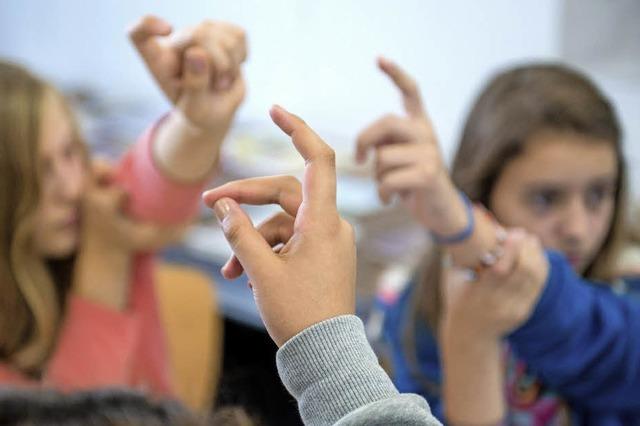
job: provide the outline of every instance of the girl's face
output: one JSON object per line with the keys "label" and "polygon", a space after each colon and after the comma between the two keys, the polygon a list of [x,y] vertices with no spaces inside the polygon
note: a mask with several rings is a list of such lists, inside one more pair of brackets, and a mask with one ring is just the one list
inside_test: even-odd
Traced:
{"label": "girl's face", "polygon": [[527,143],[524,152],[508,163],[497,180],[491,195],[490,206],[499,221],[508,226],[521,227],[537,235],[545,247],[563,252],[578,273],[583,273],[598,253],[610,228],[615,206],[616,180],[618,173],[616,154],[611,143],[571,133],[543,132],[530,139]]}
{"label": "girl's face", "polygon": [[38,157],[41,181],[40,186],[41,190],[39,204],[37,209],[34,239],[35,248],[40,256],[48,258],[59,258],[71,255],[78,246],[80,230],[80,206],[86,174],[86,170],[81,144],[75,140],[69,118],[58,96],[48,92],[45,98],[43,107]]}

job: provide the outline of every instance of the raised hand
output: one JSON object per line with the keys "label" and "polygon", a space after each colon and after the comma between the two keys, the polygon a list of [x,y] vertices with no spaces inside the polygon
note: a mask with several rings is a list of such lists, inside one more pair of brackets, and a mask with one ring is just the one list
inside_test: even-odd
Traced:
{"label": "raised hand", "polygon": [[[243,267],[251,281],[255,299],[269,334],[279,346],[309,326],[339,315],[355,313],[355,241],[352,227],[339,216],[336,205],[336,176],[334,151],[299,118],[278,107],[271,109],[272,120],[289,136],[305,161],[305,171],[301,185],[295,178],[282,176],[236,181],[206,192],[203,197],[206,204],[214,209],[240,265],[227,266],[227,275],[238,274]],[[285,210],[256,229],[238,204],[278,204]],[[274,252],[273,246],[283,245],[279,251]]]}
{"label": "raised hand", "polygon": [[427,228],[442,235],[455,233],[464,228],[467,222],[464,206],[452,183],[445,165],[433,126],[423,106],[418,87],[414,79],[396,64],[384,58],[380,58],[377,65],[393,82],[402,94],[406,116],[387,115],[379,119],[362,131],[357,140],[356,158],[357,162],[364,162],[370,150],[374,152],[375,160],[375,173],[380,199],[387,204],[394,195],[398,196],[416,219]]}
{"label": "raised hand", "polygon": [[127,193],[115,184],[115,169],[109,164],[102,162],[94,162],[92,169],[92,175],[84,196],[82,206],[82,236],[78,257],[75,262],[74,291],[84,297],[118,310],[126,309],[129,298],[129,290],[132,254],[143,252],[152,252],[177,241],[182,235],[185,226],[162,226],[132,220],[125,212]]}
{"label": "raised hand", "polygon": [[521,229],[515,229],[508,232],[504,247],[504,254],[494,265],[481,272],[477,280],[469,282],[455,270],[449,271],[442,286],[443,298],[445,307],[442,320],[446,328],[455,328],[454,334],[468,334],[470,338],[482,338],[499,339],[523,324],[531,314],[542,292],[549,268],[542,246],[537,237]]}
{"label": "raised hand", "polygon": [[146,16],[131,28],[128,35],[160,87],[171,102],[180,110],[191,125],[204,130],[213,130],[228,125],[245,94],[245,85],[240,68],[247,56],[247,47],[245,33],[241,28],[232,24],[222,22],[206,21],[194,27],[188,28],[175,33],[170,25],[161,19],[153,16]]}

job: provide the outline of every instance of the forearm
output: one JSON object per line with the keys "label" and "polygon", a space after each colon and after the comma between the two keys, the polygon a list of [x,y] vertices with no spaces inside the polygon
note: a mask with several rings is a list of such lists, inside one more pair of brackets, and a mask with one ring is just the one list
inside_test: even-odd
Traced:
{"label": "forearm", "polygon": [[184,116],[180,110],[174,109],[158,128],[155,141],[153,145],[153,157],[161,171],[174,181],[185,183],[199,182],[209,176],[219,162],[221,144],[230,126],[230,122],[223,121],[209,129],[202,129],[191,124]]}
{"label": "forearm", "polygon": [[91,301],[105,306],[117,311],[123,311],[128,304],[129,286],[132,259],[129,253],[122,250],[107,249],[96,243],[88,243],[83,246],[77,259],[74,274],[73,292],[77,295]]}
{"label": "forearm", "polygon": [[451,328],[443,333],[442,352],[443,357],[444,385],[443,393],[447,420],[454,425],[488,425],[499,424],[505,414],[505,410],[503,394],[503,376],[500,340],[491,338],[480,338],[476,336],[466,336],[458,330]]}

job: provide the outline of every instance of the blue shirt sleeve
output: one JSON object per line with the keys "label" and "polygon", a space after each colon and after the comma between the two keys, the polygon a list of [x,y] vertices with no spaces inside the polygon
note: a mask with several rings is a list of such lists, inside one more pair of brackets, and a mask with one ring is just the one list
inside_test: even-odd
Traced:
{"label": "blue shirt sleeve", "polygon": [[640,411],[640,303],[622,295],[615,294],[607,287],[586,281],[577,276],[561,254],[549,251],[550,272],[542,295],[533,313],[526,323],[509,336],[509,341],[516,354],[527,363],[532,372],[575,405],[598,409]]}
{"label": "blue shirt sleeve", "polygon": [[417,375],[439,388],[441,374],[437,347],[433,337],[422,320],[416,324],[415,347],[417,364],[413,365],[406,353],[408,349],[404,342],[405,331],[408,326],[408,315],[413,286],[409,285],[395,303],[385,309],[385,317],[383,329],[384,338],[389,350],[392,372],[391,377],[398,390],[403,393],[414,393],[420,395],[426,399],[430,406],[433,414],[442,421],[443,417],[442,402],[439,393],[435,394],[429,390]]}

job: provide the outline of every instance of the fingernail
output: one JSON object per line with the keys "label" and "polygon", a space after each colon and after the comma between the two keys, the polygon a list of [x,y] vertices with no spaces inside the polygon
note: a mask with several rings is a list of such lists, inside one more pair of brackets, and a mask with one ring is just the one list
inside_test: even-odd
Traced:
{"label": "fingernail", "polygon": [[230,77],[222,77],[218,82],[216,86],[216,88],[220,90],[224,90],[228,89],[231,85],[232,82]]}
{"label": "fingernail", "polygon": [[198,57],[194,57],[196,58],[190,58],[188,62],[190,69],[195,73],[201,73],[205,71],[206,64],[204,58]]}
{"label": "fingernail", "polygon": [[280,113],[289,114],[288,110],[285,109],[285,108],[278,104],[273,104],[270,110],[270,114],[276,113]]}
{"label": "fingernail", "polygon": [[227,217],[230,211],[230,205],[227,200],[223,198],[223,199],[218,200],[214,205],[213,209],[215,214],[217,218],[220,223]]}

